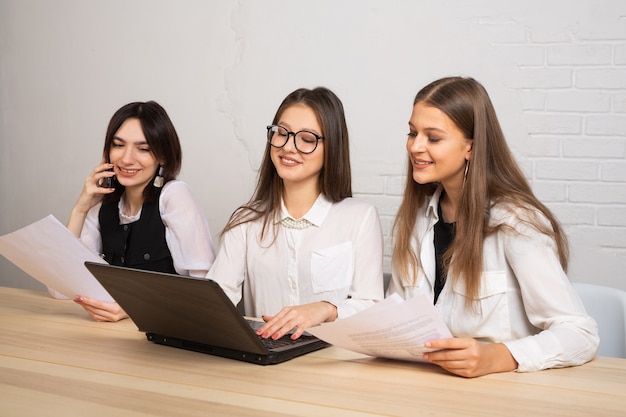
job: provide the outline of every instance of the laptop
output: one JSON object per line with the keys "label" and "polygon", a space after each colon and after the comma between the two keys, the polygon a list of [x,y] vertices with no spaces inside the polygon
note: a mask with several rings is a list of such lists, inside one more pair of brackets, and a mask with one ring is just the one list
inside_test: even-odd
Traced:
{"label": "laptop", "polygon": [[264,323],[244,318],[216,282],[211,280],[157,272],[147,271],[90,262],[85,262],[86,267],[125,311],[137,326],[139,331],[145,332],[148,340],[160,344],[248,362],[262,365],[277,364],[307,353],[329,346],[329,344],[311,335],[305,334],[296,340],[291,340],[287,334],[277,341],[262,338],[255,333],[255,329]]}

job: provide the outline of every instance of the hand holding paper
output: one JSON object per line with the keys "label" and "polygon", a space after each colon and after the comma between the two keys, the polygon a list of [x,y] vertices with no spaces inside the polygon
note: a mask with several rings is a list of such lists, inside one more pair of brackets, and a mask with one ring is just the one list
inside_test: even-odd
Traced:
{"label": "hand holding paper", "polygon": [[417,296],[405,301],[396,294],[361,312],[350,317],[307,329],[309,333],[331,344],[350,350],[372,356],[423,362],[423,354],[430,350],[424,347],[424,343],[431,340],[453,337],[431,302],[426,296]]}
{"label": "hand holding paper", "polygon": [[50,215],[30,225],[16,231],[0,237],[0,253],[13,263],[38,281],[70,298],[80,295],[112,303],[114,300],[84,266],[85,261],[105,263],[102,258],[90,250],[62,224],[54,216]]}

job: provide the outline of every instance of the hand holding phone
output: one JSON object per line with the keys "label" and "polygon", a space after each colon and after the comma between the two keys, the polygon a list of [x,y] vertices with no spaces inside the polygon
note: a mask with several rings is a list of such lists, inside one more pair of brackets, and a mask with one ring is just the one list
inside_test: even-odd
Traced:
{"label": "hand holding phone", "polygon": [[[104,188],[114,188],[115,186],[115,176],[111,176],[109,177],[102,178],[99,182],[98,180],[98,186]],[[105,170],[107,171],[114,172],[114,168],[112,168]],[[110,164],[111,163],[107,161],[107,163],[109,163]]]}
{"label": "hand holding phone", "polygon": [[[114,188],[114,181],[115,177],[113,175],[112,177],[108,177],[104,178],[100,186],[106,188]],[[113,171],[113,169],[111,169],[107,171]]]}

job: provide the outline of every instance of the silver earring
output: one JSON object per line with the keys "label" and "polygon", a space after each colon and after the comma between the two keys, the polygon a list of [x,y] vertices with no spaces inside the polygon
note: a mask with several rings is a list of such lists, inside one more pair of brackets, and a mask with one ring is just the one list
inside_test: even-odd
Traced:
{"label": "silver earring", "polygon": [[463,184],[462,188],[464,188],[466,182],[469,166],[469,160],[466,160],[466,164],[464,173]]}
{"label": "silver earring", "polygon": [[157,188],[161,188],[163,186],[164,180],[163,175],[162,177],[163,170],[163,166],[160,166],[159,169],[157,176],[155,177],[153,182],[153,186]]}

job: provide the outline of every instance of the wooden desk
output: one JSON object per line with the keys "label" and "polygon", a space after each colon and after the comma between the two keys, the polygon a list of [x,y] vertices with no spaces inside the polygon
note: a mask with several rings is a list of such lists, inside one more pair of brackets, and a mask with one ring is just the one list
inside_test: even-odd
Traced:
{"label": "wooden desk", "polygon": [[90,320],[82,308],[69,301],[54,300],[45,293],[0,287],[0,416],[150,416],[154,415],[173,416],[264,416],[371,416],[375,415],[414,416],[626,416],[626,359],[599,358],[581,367],[530,373],[504,373],[473,379],[466,379],[448,374],[436,366],[371,358],[333,347],[303,356],[282,364],[265,367],[149,343],[130,320],[114,323],[97,323]]}

